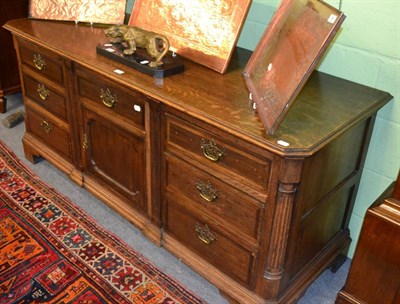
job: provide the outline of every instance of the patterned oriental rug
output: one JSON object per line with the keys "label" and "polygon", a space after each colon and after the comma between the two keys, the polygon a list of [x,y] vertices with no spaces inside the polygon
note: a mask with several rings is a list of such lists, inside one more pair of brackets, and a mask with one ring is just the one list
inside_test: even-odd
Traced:
{"label": "patterned oriental rug", "polygon": [[169,303],[204,303],[201,299],[189,292],[177,282],[165,274],[115,236],[105,230],[73,203],[43,182],[29,169],[0,140],[0,303],[84,303],[88,304],[101,303],[138,303],[142,304]]}

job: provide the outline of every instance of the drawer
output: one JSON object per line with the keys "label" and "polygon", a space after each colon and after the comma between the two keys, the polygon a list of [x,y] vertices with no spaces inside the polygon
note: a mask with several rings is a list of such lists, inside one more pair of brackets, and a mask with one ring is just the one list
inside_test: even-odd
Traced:
{"label": "drawer", "polygon": [[56,150],[60,154],[69,160],[73,159],[72,158],[71,145],[71,140],[69,132],[64,128],[66,127],[60,125],[54,120],[50,118],[46,115],[26,107],[26,112],[27,116],[26,127],[28,131],[36,136],[45,142],[49,146]]}
{"label": "drawer", "polygon": [[202,221],[191,214],[185,209],[172,200],[167,203],[168,207],[167,214],[166,231],[173,236],[184,245],[205,260],[235,280],[247,286],[251,284],[250,279],[254,268],[256,257],[256,253],[252,252],[224,235],[214,224]]}
{"label": "drawer", "polygon": [[34,44],[27,42],[23,40],[19,39],[18,42],[20,56],[21,60],[21,64],[28,66],[37,72],[41,75],[46,77],[51,80],[56,82],[64,87],[65,81],[63,65],[63,59],[59,56]]}
{"label": "drawer", "polygon": [[22,75],[26,98],[27,97],[30,99],[53,114],[54,114],[67,121],[66,99],[65,95],[52,88],[52,86],[48,84],[39,81],[26,74]]}
{"label": "drawer", "polygon": [[234,143],[227,140],[228,136],[217,135],[177,118],[166,115],[167,135],[167,150],[176,151],[179,155],[183,153],[190,159],[195,159],[199,162],[208,166],[215,166],[215,170],[219,172],[224,171],[228,179],[234,177],[242,183],[244,181],[252,186],[256,186],[265,192],[268,188],[271,165],[271,161],[258,155],[252,154],[250,149],[242,149],[238,140]]}
{"label": "drawer", "polygon": [[246,239],[252,238],[254,242],[258,240],[259,232],[261,228],[262,218],[262,213],[264,205],[250,196],[212,176],[203,171],[192,166],[171,156],[167,157],[166,170],[166,176],[167,190],[171,193],[179,193],[185,196],[190,203],[192,209],[207,213],[209,217],[216,217],[225,222],[229,225],[229,230],[235,230],[235,234]]}
{"label": "drawer", "polygon": [[86,98],[100,106],[106,111],[111,111],[126,118],[130,122],[143,129],[145,128],[145,96],[137,92],[124,89],[115,83],[97,79],[94,74],[89,80],[86,75],[92,75],[87,71],[85,69],[85,77],[79,73],[77,77],[77,87],[78,93],[81,98]]}

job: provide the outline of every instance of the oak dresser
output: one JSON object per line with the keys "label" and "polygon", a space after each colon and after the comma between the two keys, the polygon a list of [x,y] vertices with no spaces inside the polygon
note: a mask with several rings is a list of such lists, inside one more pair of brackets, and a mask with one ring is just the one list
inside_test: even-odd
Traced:
{"label": "oak dresser", "polygon": [[8,22],[5,27],[13,33],[21,70],[26,117],[26,131],[23,142],[26,157],[34,163],[40,155],[128,219],[152,241],[166,248],[219,288],[224,296],[233,303],[295,303],[315,278],[326,268],[336,263],[349,246],[350,240],[348,225],[377,111],[391,99],[390,94],[315,71],[274,136],[267,135],[257,115],[250,107],[242,72],[251,52],[241,49],[236,50],[226,74],[222,75],[195,63],[185,60],[185,72],[164,78],[153,78],[115,62],[96,53],[96,45],[108,42],[101,28],[59,22],[22,19]]}

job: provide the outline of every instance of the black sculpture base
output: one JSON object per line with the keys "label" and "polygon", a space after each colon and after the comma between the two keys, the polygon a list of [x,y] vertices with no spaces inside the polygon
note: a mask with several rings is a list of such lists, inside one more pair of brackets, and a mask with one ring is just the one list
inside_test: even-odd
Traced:
{"label": "black sculpture base", "polygon": [[180,73],[184,71],[184,63],[182,58],[178,56],[174,56],[169,52],[163,59],[164,64],[160,67],[153,68],[149,66],[149,62],[153,60],[148,54],[145,49],[137,49],[133,55],[124,55],[122,51],[126,48],[120,43],[116,44],[106,43],[108,44],[98,45],[96,48],[97,53],[99,54],[140,71],[146,74],[156,77],[160,77],[160,78]]}

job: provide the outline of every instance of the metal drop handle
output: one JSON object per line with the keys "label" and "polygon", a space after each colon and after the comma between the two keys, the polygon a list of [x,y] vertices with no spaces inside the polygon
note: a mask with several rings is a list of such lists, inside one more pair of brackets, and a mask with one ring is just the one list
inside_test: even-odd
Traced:
{"label": "metal drop handle", "polygon": [[109,108],[113,108],[115,105],[117,101],[117,97],[115,94],[113,95],[110,90],[110,89],[107,88],[106,90],[100,89],[100,98],[104,105]]}
{"label": "metal drop handle", "polygon": [[225,149],[223,148],[218,147],[214,139],[211,139],[207,144],[205,140],[206,139],[202,139],[200,145],[201,148],[205,157],[210,160],[214,162],[217,162],[221,160],[225,155]]}
{"label": "metal drop handle", "polygon": [[200,181],[199,181],[197,182],[196,183],[196,189],[198,190],[199,194],[202,198],[203,199],[208,202],[213,202],[217,200],[220,196],[220,194],[218,190],[214,188],[210,182],[205,183]]}
{"label": "metal drop handle", "polygon": [[39,54],[34,54],[33,57],[33,62],[36,68],[41,71],[45,69],[46,65],[45,59]]}
{"label": "metal drop handle", "polygon": [[217,240],[217,236],[215,233],[211,232],[207,224],[204,225],[204,227],[200,227],[202,226],[198,223],[196,223],[196,225],[195,229],[198,234],[198,238],[204,243],[208,245]]}
{"label": "metal drop handle", "polygon": [[52,125],[48,122],[44,120],[42,120],[41,124],[40,124],[44,131],[48,134],[50,134],[52,131]]}
{"label": "metal drop handle", "polygon": [[48,96],[49,98],[50,92],[43,84],[38,84],[38,88],[37,91],[39,95],[39,96],[43,101],[47,100]]}

